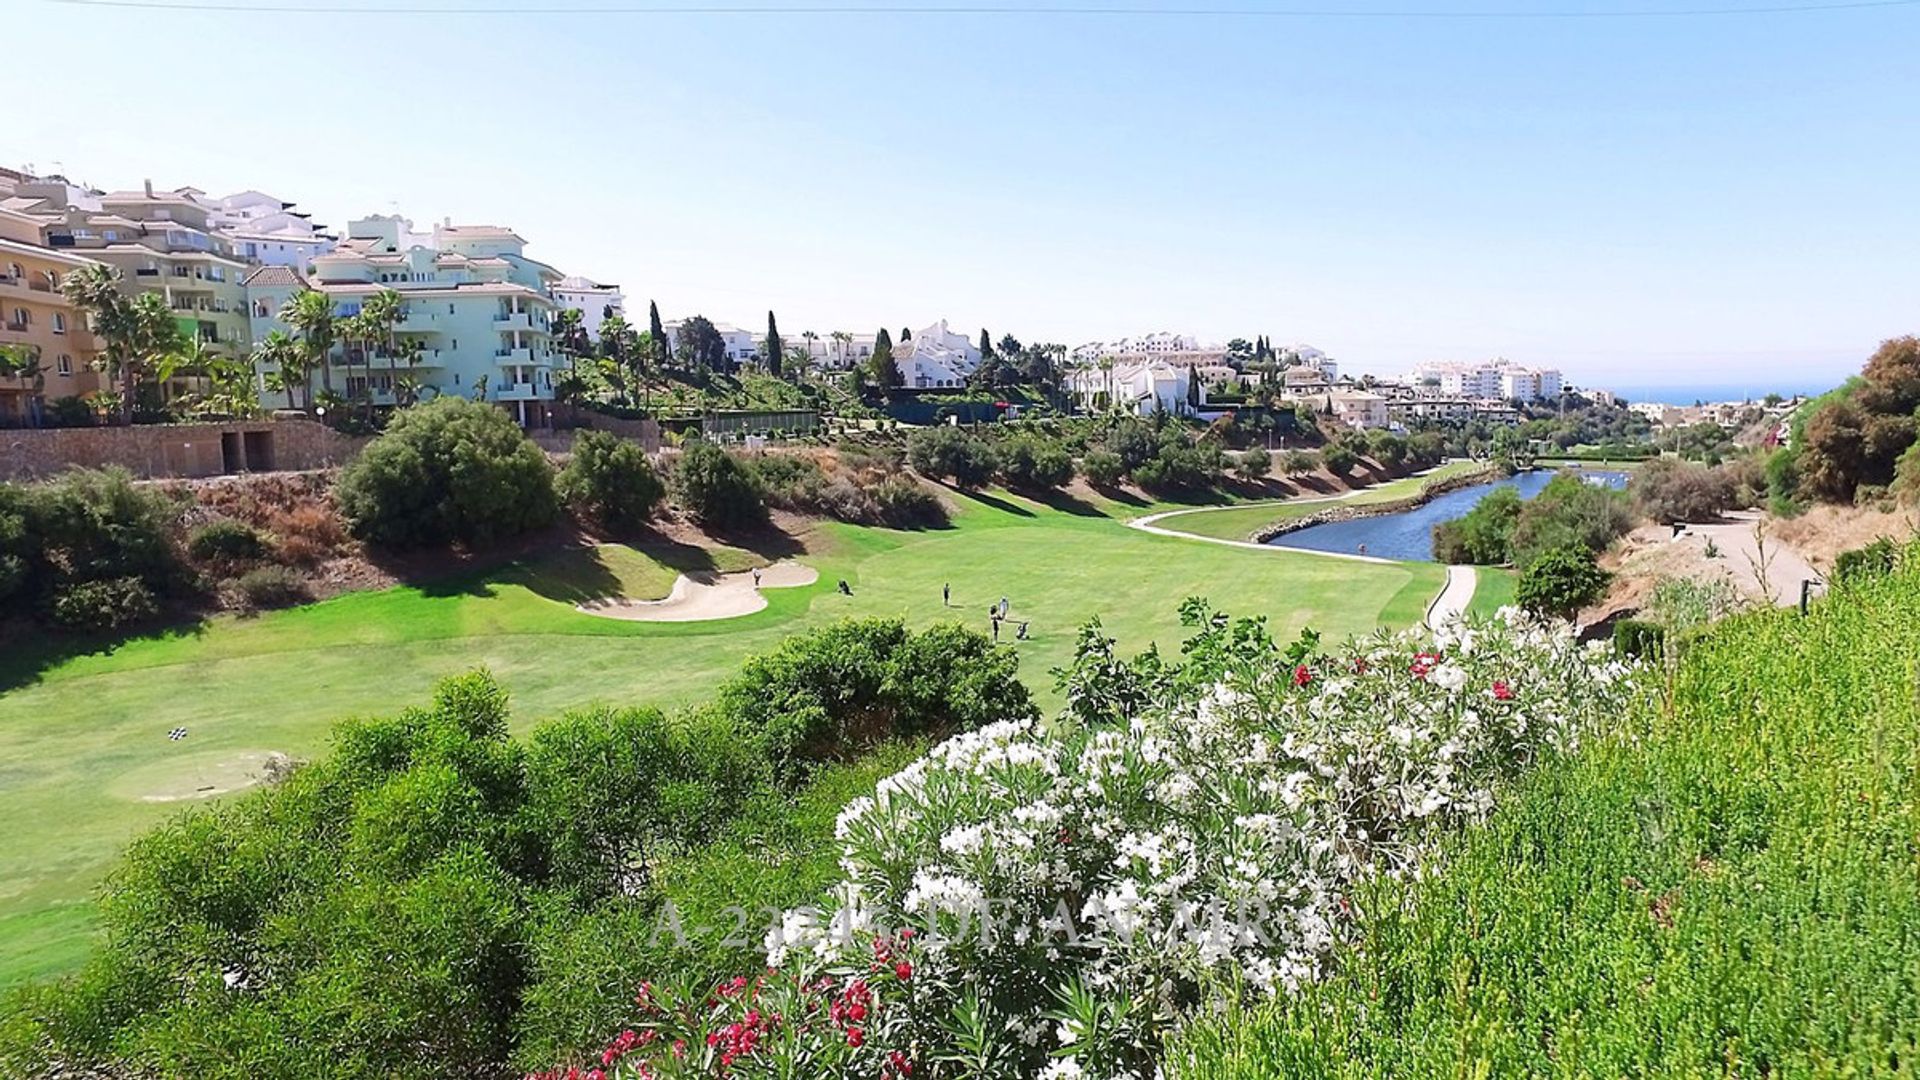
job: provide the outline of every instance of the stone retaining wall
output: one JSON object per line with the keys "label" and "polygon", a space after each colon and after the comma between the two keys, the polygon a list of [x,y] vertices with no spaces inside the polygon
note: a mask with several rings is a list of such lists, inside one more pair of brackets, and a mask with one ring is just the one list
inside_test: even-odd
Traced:
{"label": "stone retaining wall", "polygon": [[141,479],[192,478],[247,472],[312,470],[337,466],[355,458],[368,439],[345,436],[306,418],[212,423],[44,429],[0,430],[0,480],[26,480],[50,476],[74,467],[120,466]]}

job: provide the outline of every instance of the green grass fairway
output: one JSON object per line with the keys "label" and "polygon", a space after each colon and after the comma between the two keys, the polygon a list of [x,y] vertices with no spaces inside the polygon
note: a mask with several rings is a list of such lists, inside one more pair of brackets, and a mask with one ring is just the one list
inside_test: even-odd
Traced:
{"label": "green grass fairway", "polygon": [[[1061,497],[1050,507],[1002,493],[961,499],[953,529],[919,533],[824,525],[805,559],[821,571],[817,585],[767,591],[768,608],[745,617],[706,623],[640,623],[598,618],[573,609],[578,600],[620,587],[663,596],[677,569],[696,564],[738,570],[756,558],[742,550],[647,552],[611,547],[508,568],[484,578],[358,594],[252,619],[218,618],[193,631],[134,640],[109,653],[70,658],[37,674],[0,670],[0,742],[0,870],[0,985],[73,967],[85,953],[91,924],[88,896],[132,835],[195,802],[201,788],[232,788],[251,762],[273,751],[306,758],[323,752],[329,724],[348,715],[385,714],[424,699],[435,679],[483,664],[511,688],[520,727],[586,702],[681,704],[700,700],[743,659],[797,630],[846,616],[895,615],[918,625],[952,617],[985,631],[987,607],[1007,595],[1015,618],[1031,620],[1033,640],[1017,643],[1024,675],[1050,710],[1058,703],[1047,670],[1069,658],[1077,625],[1096,613],[1127,649],[1176,647],[1182,636],[1174,609],[1185,596],[1203,595],[1235,614],[1266,614],[1279,635],[1311,623],[1333,638],[1387,624],[1412,625],[1442,584],[1442,567],[1422,564],[1375,565],[1287,551],[1256,552],[1130,531],[1096,506]],[[952,583],[955,608],[941,609],[941,583]],[[855,592],[839,597],[833,586],[844,576]],[[182,742],[166,738],[176,725],[189,729]]]}
{"label": "green grass fairway", "polygon": [[1221,509],[1207,508],[1176,512],[1156,522],[1160,527],[1214,539],[1247,540],[1261,527],[1275,522],[1291,520],[1334,507],[1375,505],[1415,496],[1425,484],[1483,470],[1485,463],[1453,460],[1423,474],[1404,477],[1337,496],[1309,496],[1286,500],[1261,502]]}
{"label": "green grass fairway", "polygon": [[1497,567],[1481,566],[1476,568],[1476,591],[1467,608],[1468,616],[1492,617],[1502,607],[1513,605],[1516,600],[1517,575],[1514,571]]}

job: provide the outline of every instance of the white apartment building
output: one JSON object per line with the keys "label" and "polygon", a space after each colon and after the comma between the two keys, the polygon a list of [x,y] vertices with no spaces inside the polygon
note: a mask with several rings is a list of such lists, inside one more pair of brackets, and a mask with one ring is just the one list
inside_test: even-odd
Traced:
{"label": "white apartment building", "polygon": [[[331,382],[352,401],[370,394],[375,404],[392,405],[402,401],[403,380],[412,381],[422,401],[445,393],[498,403],[526,426],[544,422],[554,394],[551,325],[556,309],[550,290],[563,277],[556,269],[524,256],[525,240],[505,227],[441,225],[423,238],[405,218],[379,215],[349,223],[347,239],[314,260],[311,277],[285,265],[261,267],[248,276],[246,287],[254,340],[274,330],[291,332],[278,313],[291,296],[312,288],[332,298],[337,318],[357,314],[368,297],[388,288],[400,294],[403,306],[397,334],[419,345],[417,365],[392,357],[374,357],[369,370],[336,346]],[[315,388],[325,380],[315,372]]]}
{"label": "white apartment building", "polygon": [[599,324],[608,315],[625,317],[626,309],[624,295],[618,285],[602,284],[581,276],[575,275],[564,278],[553,287],[552,295],[559,310],[576,310],[582,312],[582,324],[589,338],[597,345],[599,339]]}
{"label": "white apartment building", "polygon": [[1409,382],[1439,396],[1454,398],[1519,400],[1524,402],[1558,399],[1564,385],[1561,372],[1555,369],[1531,368],[1513,364],[1503,358],[1485,362],[1435,362],[1418,365],[1408,378]]}
{"label": "white apartment building", "polygon": [[950,330],[947,320],[943,319],[914,333],[911,341],[895,344],[895,360],[900,369],[903,387],[918,389],[948,389],[965,387],[967,381],[980,367],[982,356],[975,343],[964,334]]}

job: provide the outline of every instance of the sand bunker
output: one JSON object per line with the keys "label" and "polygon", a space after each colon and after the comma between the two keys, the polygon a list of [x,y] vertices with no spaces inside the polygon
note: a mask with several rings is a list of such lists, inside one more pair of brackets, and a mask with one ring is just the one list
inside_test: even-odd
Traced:
{"label": "sand bunker", "polygon": [[814,568],[787,559],[762,569],[758,589],[751,572],[721,574],[702,572],[679,575],[668,596],[659,600],[609,600],[578,605],[578,610],[597,616],[629,620],[671,622],[714,620],[750,614],[767,607],[760,589],[804,586],[817,582],[818,574]]}

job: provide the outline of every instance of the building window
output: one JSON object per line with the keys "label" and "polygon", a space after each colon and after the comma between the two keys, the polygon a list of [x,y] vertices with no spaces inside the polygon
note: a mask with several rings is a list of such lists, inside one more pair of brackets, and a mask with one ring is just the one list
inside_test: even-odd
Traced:
{"label": "building window", "polygon": [[61,376],[71,376],[73,372],[72,359],[69,354],[60,354],[57,359],[56,366],[57,374]]}
{"label": "building window", "polygon": [[54,334],[65,334],[67,330],[66,318],[64,313],[59,312],[52,313],[52,329]]}

